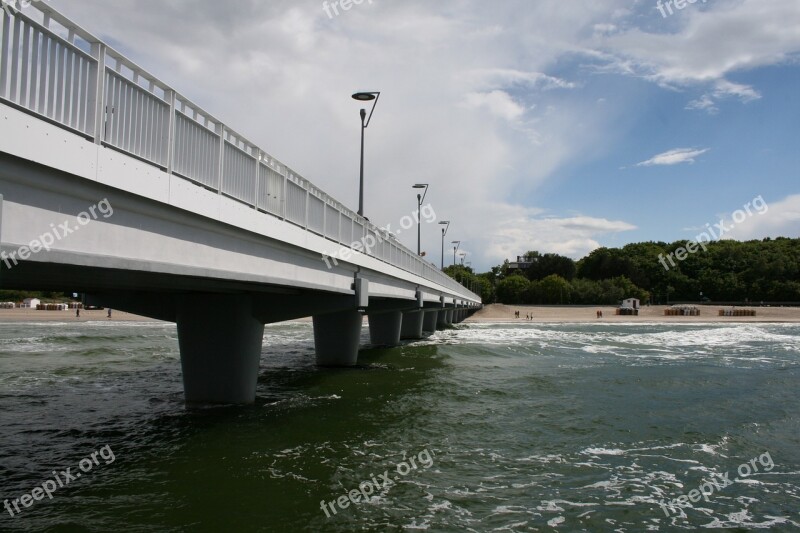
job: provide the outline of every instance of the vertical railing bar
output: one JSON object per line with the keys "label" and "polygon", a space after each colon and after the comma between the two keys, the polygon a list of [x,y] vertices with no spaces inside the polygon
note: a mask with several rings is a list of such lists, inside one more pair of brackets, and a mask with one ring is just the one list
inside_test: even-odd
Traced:
{"label": "vertical railing bar", "polygon": [[125,99],[126,95],[126,86],[119,77],[116,77],[113,73],[109,75],[109,81],[113,80],[113,83],[116,84],[118,97],[114,103],[113,110],[117,124],[117,133],[115,137],[115,145],[121,145],[124,141],[124,131],[125,123],[126,103]]}
{"label": "vertical railing bar", "polygon": [[64,70],[66,50],[62,43],[57,41],[57,49],[55,72],[54,95],[55,105],[54,114],[52,118],[57,121],[63,123],[63,99],[65,86],[64,81]]}
{"label": "vertical railing bar", "polygon": [[56,76],[57,80],[56,87],[57,87],[56,98],[56,113],[55,120],[61,123],[64,123],[64,106],[66,90],[66,69],[68,53],[68,48],[63,44],[59,42],[59,47],[58,60]]}
{"label": "vertical railing bar", "polygon": [[105,92],[105,106],[103,112],[105,116],[105,121],[99,134],[101,139],[105,142],[116,144],[118,141],[121,118],[121,110],[122,88],[117,78],[112,74],[112,70],[107,65],[102,73],[107,89]]}
{"label": "vertical railing bar", "polygon": [[[190,128],[191,135],[188,142],[188,165],[191,170],[193,178],[206,185],[208,184],[207,176],[199,173],[198,160],[196,152],[199,148],[207,149],[208,147],[206,142],[200,136],[201,131],[198,128],[195,122],[190,122],[191,127]],[[212,171],[216,173],[216,169],[211,169]]]}
{"label": "vertical railing bar", "polygon": [[[195,121],[189,123],[189,130],[191,134],[189,138],[187,146],[188,152],[188,164],[192,172],[192,176],[203,184],[208,184],[208,179],[206,174],[199,174],[199,164],[200,159],[197,156],[197,150],[209,150],[209,139],[201,136],[202,131],[198,127]],[[215,175],[217,171],[215,168],[208,168],[206,172],[212,171]],[[209,153],[207,160],[209,161],[214,148],[211,147],[212,152]],[[216,147],[216,137],[214,137],[214,144]],[[216,162],[216,155],[212,158]],[[214,165],[205,165],[208,167]]]}
{"label": "vertical railing bar", "polygon": [[124,95],[123,100],[124,104],[123,125],[121,129],[121,146],[126,147],[130,145],[134,129],[132,122],[134,118],[133,111],[134,90],[130,84],[125,82],[125,80],[121,80],[121,84],[124,89]]}
{"label": "vertical railing bar", "polygon": [[105,104],[104,114],[106,118],[103,129],[100,135],[103,141],[113,145],[116,134],[116,115],[114,111],[118,99],[116,94],[117,90],[116,80],[106,72],[102,74],[106,79],[104,90],[105,94],[104,100]]}
{"label": "vertical railing bar", "polygon": [[29,96],[28,93],[29,79],[28,81],[29,71],[28,65],[29,57],[30,35],[31,27],[27,24],[22,24],[22,55],[21,76],[19,104],[25,107],[28,107]]}
{"label": "vertical railing bar", "polygon": [[134,83],[133,90],[135,97],[135,105],[133,111],[134,118],[132,122],[133,127],[132,152],[137,155],[142,155],[143,149],[143,141],[142,136],[144,127],[143,125],[145,114],[145,99],[139,87],[138,83]]}
{"label": "vertical railing bar", "polygon": [[193,122],[187,120],[185,147],[186,168],[188,177],[195,179],[202,183],[206,183],[194,172],[194,147],[196,142],[200,142],[198,138],[196,140],[197,130]]}
{"label": "vertical railing bar", "polygon": [[75,66],[76,55],[70,50],[68,52],[68,60],[66,63],[66,75],[64,101],[64,122],[71,127],[75,127],[72,122],[73,108],[73,73]]}
{"label": "vertical railing bar", "polygon": [[85,133],[86,131],[86,119],[85,121],[88,98],[88,84],[86,81],[86,72],[89,68],[88,63],[84,58],[80,58],[78,65],[78,74],[79,92],[76,101],[76,112],[77,126],[79,130]]}
{"label": "vertical railing bar", "polygon": [[47,87],[46,110],[45,115],[52,119],[55,111],[55,98],[57,81],[56,70],[58,62],[58,42],[54,39],[50,39],[49,45],[48,64],[48,78],[46,86]]}
{"label": "vertical railing bar", "polygon": [[136,91],[139,96],[139,100],[138,109],[139,109],[137,123],[140,131],[136,137],[138,146],[136,154],[147,158],[147,129],[150,118],[150,100],[146,92],[137,85],[136,86]]}
{"label": "vertical railing bar", "polygon": [[126,129],[128,134],[127,147],[126,149],[133,153],[138,154],[139,135],[140,131],[139,125],[141,112],[140,111],[140,94],[135,83],[127,82],[130,93],[130,120]]}
{"label": "vertical railing bar", "polygon": [[73,59],[71,72],[72,78],[71,100],[70,107],[71,111],[70,120],[72,127],[79,129],[81,124],[80,113],[81,108],[80,103],[83,96],[82,70],[84,63],[84,58],[77,54],[73,54]]}
{"label": "vertical railing bar", "polygon": [[15,18],[13,37],[11,62],[10,97],[11,101],[17,102],[18,63],[19,53],[19,36],[21,21],[19,18]]}
{"label": "vertical railing bar", "polygon": [[282,202],[282,219],[286,220],[287,216],[288,192],[288,173],[283,174],[283,186],[281,202]]}
{"label": "vertical railing bar", "polygon": [[218,127],[219,129],[220,140],[219,153],[219,163],[218,168],[219,170],[217,178],[217,190],[220,195],[222,190],[223,185],[224,169],[225,147],[225,126],[220,123]]}
{"label": "vertical railing bar", "polygon": [[44,33],[42,34],[41,53],[39,60],[39,75],[38,100],[37,111],[39,114],[46,115],[46,107],[48,70],[49,60],[49,46],[50,38]]}
{"label": "vertical railing bar", "polygon": [[168,174],[172,174],[174,170],[175,138],[176,122],[176,108],[175,93],[171,90],[167,90],[167,94],[164,96],[168,96],[169,108],[169,114],[167,117],[167,133],[166,138],[161,142],[166,142],[166,154],[167,170]]}
{"label": "vertical railing bar", "polygon": [[33,111],[38,113],[38,96],[41,90],[40,84],[38,83],[40,70],[40,40],[42,39],[42,35],[38,28],[34,27],[32,37],[32,54],[30,59],[31,69],[31,92],[28,107]]}
{"label": "vertical railing bar", "polygon": [[8,94],[6,89],[8,77],[9,62],[12,58],[9,52],[10,44],[11,22],[12,17],[3,10],[0,10],[0,16],[2,16],[2,39],[0,42],[0,97],[4,97]]}
{"label": "vertical railing bar", "polygon": [[152,113],[154,101],[146,92],[143,95],[143,105],[141,144],[142,156],[152,161],[152,155],[150,149],[150,131],[154,118]]}
{"label": "vertical railing bar", "polygon": [[[172,137],[170,133],[170,129],[172,124],[170,116],[172,109],[171,103],[161,107],[161,111],[159,115],[159,122],[156,134],[157,152],[159,160],[168,173],[171,174],[172,170],[172,165],[170,147]],[[165,92],[165,97],[168,96],[168,92]]]}
{"label": "vertical railing bar", "polygon": [[168,113],[171,109],[169,104],[160,104],[157,108],[157,120],[152,139],[154,152],[156,158],[160,165],[166,169],[170,168],[166,158],[168,137],[167,133],[167,128],[169,124]]}
{"label": "vertical railing bar", "polygon": [[182,118],[175,114],[174,117],[174,132],[172,154],[170,161],[171,163],[170,172],[174,174],[176,172],[181,172],[182,167],[182,145],[180,141],[184,138],[183,129],[184,128]]}
{"label": "vertical railing bar", "polygon": [[127,149],[134,153],[138,154],[139,136],[140,130],[139,125],[141,112],[140,111],[140,94],[135,83],[132,85],[128,83],[129,90],[131,95],[130,104],[130,121],[127,127],[128,138]]}
{"label": "vertical railing bar", "polygon": [[106,46],[102,43],[92,43],[92,54],[96,60],[94,81],[91,78],[91,69],[89,77],[89,88],[90,90],[87,110],[91,111],[89,116],[93,124],[91,133],[93,136],[96,144],[102,144],[104,135],[104,128],[106,121],[106,116],[111,110],[106,108],[105,100],[106,96],[105,86],[106,80]]}
{"label": "vertical railing bar", "polygon": [[144,157],[153,162],[154,160],[151,148],[151,130],[155,120],[155,115],[154,110],[155,100],[152,95],[151,95],[146,92],[144,93],[145,109],[145,120],[143,126],[143,131],[142,140]]}

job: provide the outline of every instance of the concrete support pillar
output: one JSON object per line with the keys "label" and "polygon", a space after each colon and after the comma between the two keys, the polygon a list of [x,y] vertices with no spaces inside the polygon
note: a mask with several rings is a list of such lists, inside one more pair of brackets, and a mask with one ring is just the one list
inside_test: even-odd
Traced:
{"label": "concrete support pillar", "polygon": [[452,325],[453,323],[454,310],[455,309],[451,308],[447,310],[446,315],[446,321],[447,325]]}
{"label": "concrete support pillar", "polygon": [[423,338],[423,333],[424,321],[426,314],[424,311],[410,311],[404,313],[402,318],[401,339],[417,340]]}
{"label": "concrete support pillar", "polygon": [[435,311],[426,311],[422,314],[424,314],[423,327],[423,331],[430,332],[435,332],[436,330],[439,312],[434,310]]}
{"label": "concrete support pillar", "polygon": [[313,323],[317,366],[341,367],[355,366],[357,362],[363,319],[362,315],[355,309],[335,313],[313,316]]}
{"label": "concrete support pillar", "polygon": [[371,344],[379,346],[396,346],[400,343],[402,320],[403,322],[403,314],[400,310],[391,312],[369,315],[369,327]]}
{"label": "concrete support pillar", "polygon": [[252,299],[245,295],[221,295],[204,294],[186,296],[178,300],[176,314],[184,389],[187,403],[198,404],[245,404],[254,402],[263,340],[264,325],[252,316]]}
{"label": "concrete support pillar", "polygon": [[437,329],[443,329],[448,328],[449,324],[447,320],[447,314],[448,316],[447,309],[443,309],[445,308],[439,310],[437,318]]}

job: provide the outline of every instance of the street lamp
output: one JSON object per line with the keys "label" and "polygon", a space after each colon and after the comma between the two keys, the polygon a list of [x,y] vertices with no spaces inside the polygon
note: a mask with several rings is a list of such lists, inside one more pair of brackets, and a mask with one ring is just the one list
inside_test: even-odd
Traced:
{"label": "street lamp", "polygon": [[458,254],[461,259],[461,265],[464,266],[464,260],[467,254],[466,252],[462,252]]}
{"label": "street lamp", "polygon": [[453,244],[457,246],[454,246],[454,257],[453,264],[455,267],[456,263],[456,253],[459,247],[460,247],[461,241],[452,241],[452,245]]}
{"label": "street lamp", "polygon": [[359,92],[352,95],[353,100],[363,102],[374,101],[372,108],[369,114],[369,118],[367,118],[366,110],[362,108],[360,111],[362,125],[361,132],[361,147],[360,170],[359,205],[358,215],[364,217],[364,148],[365,130],[368,126],[380,96],[380,92]]}
{"label": "street lamp", "polygon": [[441,251],[442,249],[441,256],[441,270],[443,270],[444,246],[444,239],[448,230],[449,230],[450,221],[442,221],[438,223],[441,225],[446,225],[446,227],[442,229],[442,246]]}
{"label": "street lamp", "polygon": [[424,194],[417,194],[418,206],[417,216],[418,230],[418,256],[422,255],[421,254],[421,215],[420,217],[422,201],[424,201],[429,185],[427,184],[416,184],[412,187],[415,189],[424,189]]}

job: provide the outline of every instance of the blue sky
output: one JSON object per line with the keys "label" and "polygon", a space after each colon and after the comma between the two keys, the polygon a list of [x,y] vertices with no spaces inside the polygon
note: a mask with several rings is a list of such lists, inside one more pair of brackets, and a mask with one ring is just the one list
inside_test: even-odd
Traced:
{"label": "blue sky", "polygon": [[[580,257],[599,246],[620,246],[632,241],[691,239],[707,223],[713,224],[760,196],[770,209],[737,225],[730,238],[800,237],[800,3],[796,0],[711,0],[689,4],[664,19],[654,1],[524,0],[483,1],[368,0],[330,17],[319,0],[154,1],[50,0],[57,8],[99,36],[353,209],[357,207],[359,106],[348,97],[357,90],[379,90],[383,93],[367,136],[366,213],[375,224],[395,226],[415,208],[414,182],[431,183],[428,199],[439,218],[453,221],[447,240],[460,239],[475,269],[483,270],[531,249]],[[440,244],[439,225],[423,226],[423,248],[438,265]],[[417,245],[410,231],[398,238],[412,249]]]}

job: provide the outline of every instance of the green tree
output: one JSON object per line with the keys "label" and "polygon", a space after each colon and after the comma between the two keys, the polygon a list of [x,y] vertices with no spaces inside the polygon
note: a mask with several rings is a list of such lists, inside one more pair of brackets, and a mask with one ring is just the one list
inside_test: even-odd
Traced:
{"label": "green tree", "polygon": [[520,275],[512,275],[497,283],[496,292],[497,298],[500,303],[511,305],[517,305],[525,303],[525,294],[530,284],[529,280]]}
{"label": "green tree", "polygon": [[530,258],[531,264],[525,273],[530,280],[541,280],[553,274],[557,275],[567,280],[571,280],[575,277],[576,271],[576,266],[575,261],[570,258],[556,254],[550,253],[542,255],[537,252],[528,252],[527,256]]}
{"label": "green tree", "polygon": [[552,274],[538,282],[536,293],[537,297],[537,303],[544,304],[567,304],[571,303],[572,287],[567,280],[556,274]]}

